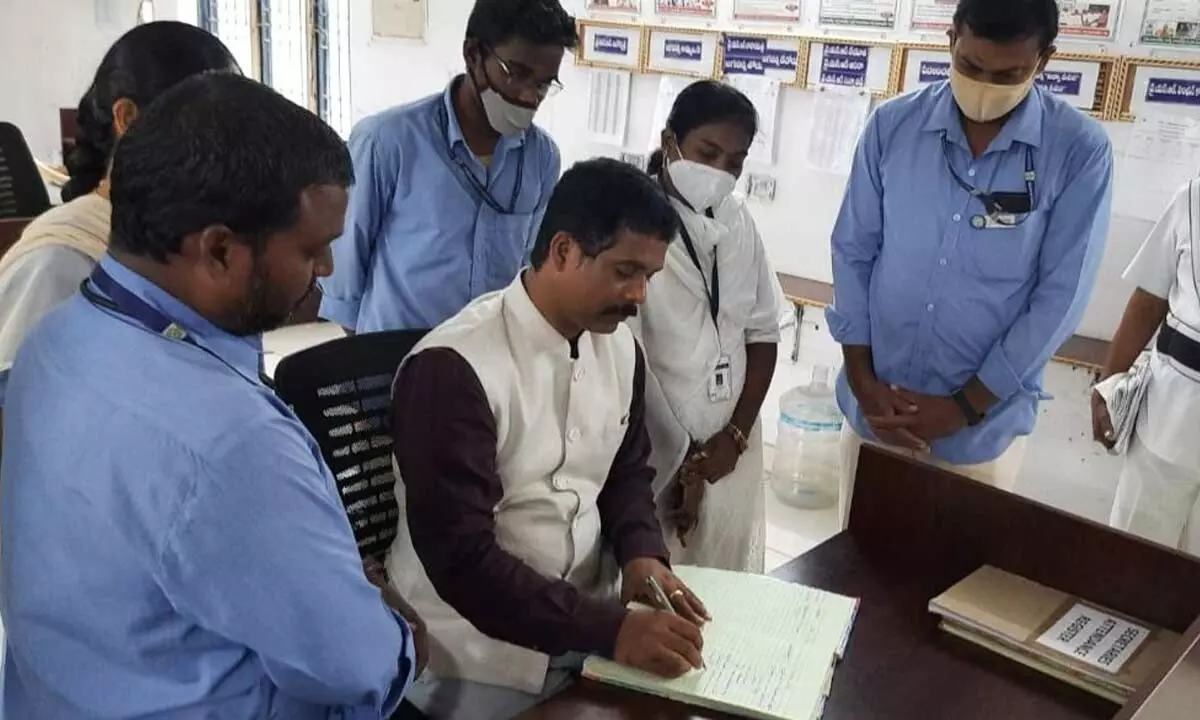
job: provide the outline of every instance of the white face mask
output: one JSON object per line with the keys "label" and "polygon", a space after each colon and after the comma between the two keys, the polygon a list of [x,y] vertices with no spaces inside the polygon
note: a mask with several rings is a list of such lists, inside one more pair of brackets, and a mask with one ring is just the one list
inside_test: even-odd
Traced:
{"label": "white face mask", "polygon": [[1003,117],[1013,111],[1029,95],[1038,74],[1034,73],[1024,82],[1017,85],[1000,85],[981,82],[967,76],[956,69],[952,69],[950,77],[951,89],[956,102],[964,115],[970,120],[981,123],[988,123]]}
{"label": "white face mask", "polygon": [[738,180],[730,173],[699,163],[681,158],[668,163],[666,170],[675,189],[696,212],[701,213],[717,205],[732,193]]}
{"label": "white face mask", "polygon": [[512,103],[505,99],[493,89],[489,88],[480,93],[480,99],[490,126],[498,133],[503,136],[512,135],[525,131],[532,125],[536,109],[519,106]]}

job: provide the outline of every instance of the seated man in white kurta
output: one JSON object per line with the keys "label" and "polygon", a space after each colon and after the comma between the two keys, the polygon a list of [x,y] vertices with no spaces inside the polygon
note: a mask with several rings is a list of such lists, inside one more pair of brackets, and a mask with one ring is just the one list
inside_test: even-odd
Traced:
{"label": "seated man in white kurta", "polygon": [[[512,717],[561,687],[583,654],[596,654],[672,678],[701,665],[703,605],[670,570],[652,494],[649,439],[644,423],[645,362],[624,319],[635,315],[677,229],[677,215],[659,185],[630,165],[602,159],[579,163],[563,176],[551,197],[527,269],[505,290],[480,298],[424,339],[401,368],[394,387],[392,415],[403,522],[388,560],[389,575],[425,620],[432,646],[430,670],[408,697],[432,717],[483,720]],[[626,611],[625,603],[636,598],[652,604],[649,577],[658,581],[678,613]]]}

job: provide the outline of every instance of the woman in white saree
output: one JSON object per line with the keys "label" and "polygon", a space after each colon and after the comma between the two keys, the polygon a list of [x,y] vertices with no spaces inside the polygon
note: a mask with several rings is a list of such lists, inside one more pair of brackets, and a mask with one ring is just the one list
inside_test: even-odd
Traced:
{"label": "woman in white saree", "polygon": [[733,190],[757,130],[757,114],[749,99],[731,86],[704,80],[686,88],[676,100],[662,135],[662,148],[653,154],[648,171],[660,180],[681,218],[681,232],[668,251],[665,268],[648,286],[646,302],[633,326],[641,337],[648,365],[647,414],[658,478],[656,491],[674,563],[762,573],[765,553],[765,490],[759,412],[776,366],[781,294],[750,212]]}

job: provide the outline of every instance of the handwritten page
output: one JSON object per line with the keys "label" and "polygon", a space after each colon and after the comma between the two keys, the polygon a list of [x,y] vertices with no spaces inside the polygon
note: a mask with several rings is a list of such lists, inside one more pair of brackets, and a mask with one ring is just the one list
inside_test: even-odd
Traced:
{"label": "handwritten page", "polygon": [[849,175],[854,153],[870,112],[872,98],[867,90],[840,87],[820,86],[815,99],[814,116],[807,159],[808,165],[814,169],[840,175]]}
{"label": "handwritten page", "polygon": [[818,717],[828,694],[834,666],[845,648],[857,606],[856,600],[766,577],[704,568],[678,567],[675,572],[702,598],[714,619],[704,629],[704,656],[706,667],[671,681],[605,660],[590,658],[584,667],[585,677],[709,708],[773,720],[813,720]]}
{"label": "handwritten page", "polygon": [[725,81],[750,98],[758,114],[758,131],[749,150],[748,156],[751,160],[767,165],[773,165],[780,90],[780,82],[768,77],[745,75],[731,75]]}

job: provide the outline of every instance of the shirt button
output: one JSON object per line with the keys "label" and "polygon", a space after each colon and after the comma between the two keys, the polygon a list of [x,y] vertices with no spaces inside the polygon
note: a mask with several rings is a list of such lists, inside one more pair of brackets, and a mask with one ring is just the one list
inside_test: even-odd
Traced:
{"label": "shirt button", "polygon": [[560,477],[555,477],[552,482],[553,487],[557,490],[566,490],[566,481]]}
{"label": "shirt button", "polygon": [[968,176],[973,178],[976,174],[976,169],[972,168],[968,170]]}
{"label": "shirt button", "polygon": [[580,431],[576,428],[571,428],[567,434],[567,438],[569,442],[574,442],[578,440],[580,435]]}
{"label": "shirt button", "polygon": [[580,381],[584,374],[583,368],[579,368],[574,371],[573,376],[574,381]]}
{"label": "shirt button", "polygon": [[961,214],[956,213],[953,217],[953,221],[957,222],[961,221],[962,217]]}
{"label": "shirt button", "polygon": [[948,263],[948,262],[946,258],[942,258],[940,259],[939,260],[939,265],[945,267]]}
{"label": "shirt button", "polygon": [[927,312],[933,312],[934,308],[934,304],[930,303],[932,304],[927,304],[926,307]]}

